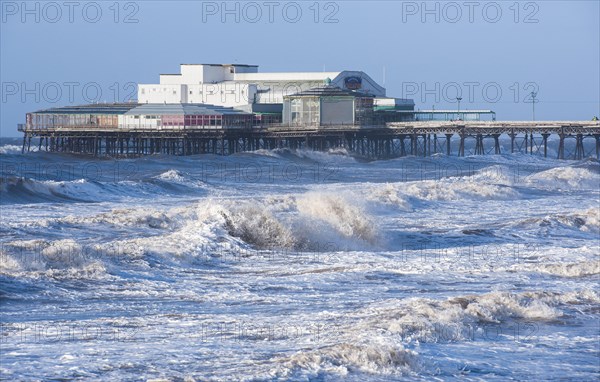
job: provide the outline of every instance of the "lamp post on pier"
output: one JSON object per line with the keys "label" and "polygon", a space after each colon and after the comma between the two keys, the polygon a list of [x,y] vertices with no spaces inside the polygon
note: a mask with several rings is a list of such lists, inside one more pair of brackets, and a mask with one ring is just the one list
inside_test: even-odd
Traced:
{"label": "lamp post on pier", "polygon": [[460,116],[460,102],[462,99],[462,97],[456,97],[457,103],[458,104],[457,109],[457,119],[461,119]]}
{"label": "lamp post on pier", "polygon": [[531,93],[532,103],[532,121],[535,121],[535,106],[537,93],[532,91]]}

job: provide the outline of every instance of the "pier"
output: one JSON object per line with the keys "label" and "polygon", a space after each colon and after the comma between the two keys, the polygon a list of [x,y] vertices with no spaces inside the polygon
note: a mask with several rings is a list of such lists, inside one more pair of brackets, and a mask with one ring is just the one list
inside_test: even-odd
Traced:
{"label": "pier", "polygon": [[86,154],[95,156],[125,157],[158,154],[181,155],[213,154],[225,155],[262,149],[288,148],[293,149],[325,150],[343,148],[354,154],[373,159],[386,159],[411,155],[424,157],[440,153],[450,156],[459,156],[514,153],[518,152],[548,157],[552,148],[557,159],[581,159],[587,157],[600,158],[600,121],[458,121],[432,121],[427,122],[394,122],[372,126],[341,125],[300,127],[272,124],[235,128],[219,128],[184,126],[155,128],[133,128],[93,126],[30,128],[26,125],[19,125],[17,129],[24,134],[22,150],[28,152],[34,149],[51,152]]}

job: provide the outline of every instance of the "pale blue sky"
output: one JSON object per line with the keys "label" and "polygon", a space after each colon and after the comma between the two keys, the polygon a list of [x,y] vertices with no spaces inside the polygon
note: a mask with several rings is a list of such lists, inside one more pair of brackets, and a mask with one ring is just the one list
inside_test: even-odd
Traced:
{"label": "pale blue sky", "polygon": [[[426,6],[432,13],[426,13],[422,2],[362,1],[319,2],[317,15],[314,1],[302,2],[275,1],[271,7],[261,0],[249,5],[239,1],[239,23],[235,19],[236,2],[227,3],[234,12],[222,22],[222,2],[178,1],[139,1],[118,3],[118,16],[113,1],[101,2],[76,1],[70,22],[69,8],[62,2],[28,2],[30,13],[24,12],[20,2],[2,1],[0,74],[2,82],[1,136],[17,136],[16,124],[24,122],[26,112],[53,106],[86,103],[83,87],[87,84],[87,99],[97,99],[96,88],[102,91],[101,101],[114,101],[116,96],[115,82],[120,89],[118,99],[123,100],[131,90],[127,83],[158,83],[158,73],[177,73],[179,63],[246,63],[260,65],[260,71],[312,71],[363,70],[382,84],[384,75],[388,96],[414,98],[418,108],[454,109],[457,84],[462,93],[461,109],[483,108],[496,111],[500,120],[531,119],[531,103],[524,101],[526,94],[537,86],[539,102],[536,106],[536,118],[550,120],[565,119],[588,120],[600,113],[600,9],[598,1],[580,1],[496,2],[428,2]],[[269,19],[269,9],[273,10],[273,23]],[[296,16],[297,7],[302,10],[302,16]],[[136,23],[124,23],[126,16]],[[263,16],[257,17],[257,4]],[[95,16],[98,8],[103,15]]]}

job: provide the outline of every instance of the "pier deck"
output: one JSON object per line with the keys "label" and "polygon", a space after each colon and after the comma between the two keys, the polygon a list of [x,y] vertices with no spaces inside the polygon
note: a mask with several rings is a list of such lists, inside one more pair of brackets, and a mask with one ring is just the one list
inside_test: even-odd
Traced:
{"label": "pier deck", "polygon": [[[20,124],[18,130],[24,133],[23,152],[32,150],[32,143],[39,150],[97,155],[120,156],[132,156],[161,153],[175,155],[190,155],[206,153],[226,155],[244,151],[281,148],[323,150],[342,147],[356,154],[375,159],[390,158],[409,155],[426,156],[438,153],[461,156],[518,152],[548,156],[549,141],[556,145],[555,154],[558,159],[579,159],[590,156],[600,158],[600,121],[495,121],[491,122],[475,121],[432,121],[428,122],[397,122],[374,126],[339,125],[325,126],[299,126],[265,125],[248,128],[181,127],[145,128],[107,128],[99,126],[55,127],[40,129],[32,129]],[[500,136],[506,136],[510,141],[510,151],[500,144]]]}

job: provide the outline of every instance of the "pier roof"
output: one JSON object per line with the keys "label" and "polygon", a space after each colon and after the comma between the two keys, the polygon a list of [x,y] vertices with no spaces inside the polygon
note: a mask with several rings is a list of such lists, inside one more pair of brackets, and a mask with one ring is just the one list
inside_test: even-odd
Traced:
{"label": "pier roof", "polygon": [[34,112],[36,114],[122,114],[140,105],[137,103],[132,102],[130,103],[104,103],[69,106],[45,109]]}
{"label": "pier roof", "polygon": [[214,63],[182,63],[179,65],[194,66],[214,66],[227,67],[231,66],[244,67],[258,67],[258,65],[246,64],[241,64],[233,63],[229,64],[225,63],[226,64]]}
{"label": "pier roof", "polygon": [[142,104],[126,112],[127,115],[235,115],[245,115],[250,113],[228,107],[218,106],[207,104]]}
{"label": "pier roof", "polygon": [[327,86],[317,87],[286,96],[287,97],[323,97],[338,96],[361,97],[369,97],[373,98],[374,96],[369,94],[350,90],[342,89],[336,86],[329,85]]}

